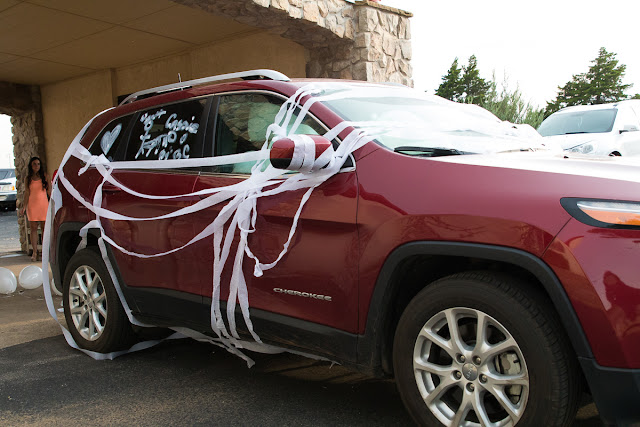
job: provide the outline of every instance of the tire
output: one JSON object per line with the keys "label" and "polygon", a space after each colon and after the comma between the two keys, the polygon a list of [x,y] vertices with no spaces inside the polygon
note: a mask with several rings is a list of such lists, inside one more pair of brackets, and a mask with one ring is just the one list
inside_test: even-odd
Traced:
{"label": "tire", "polygon": [[[120,301],[107,269],[100,255],[88,247],[73,255],[66,268],[63,284],[63,303],[65,319],[70,332],[76,342],[81,348],[96,352],[105,353],[125,349],[134,343],[135,335]],[[88,287],[90,281],[94,286]]]}
{"label": "tire", "polygon": [[419,426],[456,425],[543,426],[565,426],[571,424],[575,415],[580,388],[576,358],[568,344],[568,340],[548,299],[514,278],[482,272],[458,274],[441,279],[424,288],[409,304],[401,316],[394,339],[393,364],[397,387],[408,410]]}

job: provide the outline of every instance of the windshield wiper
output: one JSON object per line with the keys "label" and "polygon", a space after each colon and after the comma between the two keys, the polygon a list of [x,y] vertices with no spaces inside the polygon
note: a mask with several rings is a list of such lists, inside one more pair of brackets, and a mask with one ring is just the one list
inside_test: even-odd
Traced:
{"label": "windshield wiper", "polygon": [[423,157],[435,157],[455,155],[459,155],[463,154],[463,153],[455,149],[436,148],[430,147],[408,146],[395,147],[394,152]]}
{"label": "windshield wiper", "polygon": [[582,131],[578,131],[574,132],[567,132],[563,134],[565,135],[582,134],[588,133],[590,132]]}

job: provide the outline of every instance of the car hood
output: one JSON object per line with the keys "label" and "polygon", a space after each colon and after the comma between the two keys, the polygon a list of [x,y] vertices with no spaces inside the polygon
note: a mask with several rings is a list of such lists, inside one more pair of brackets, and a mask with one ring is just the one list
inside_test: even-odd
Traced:
{"label": "car hood", "polygon": [[586,133],[582,134],[555,135],[544,137],[545,144],[554,144],[561,147],[564,150],[572,148],[588,142],[608,143],[611,139],[611,133]]}
{"label": "car hood", "polygon": [[640,183],[640,158],[582,155],[566,153],[530,152],[504,153],[489,155],[469,155],[442,157],[431,159],[436,161],[472,165],[541,172],[615,180]]}
{"label": "car hood", "polygon": [[16,179],[15,177],[11,177],[9,178],[8,178],[0,180],[0,185],[4,185],[11,184],[16,185]]}

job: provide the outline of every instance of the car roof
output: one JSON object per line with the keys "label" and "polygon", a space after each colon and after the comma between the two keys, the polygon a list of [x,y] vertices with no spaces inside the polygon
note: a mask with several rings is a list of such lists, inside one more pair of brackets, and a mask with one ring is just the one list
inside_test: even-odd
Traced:
{"label": "car roof", "polygon": [[640,100],[636,99],[628,100],[619,101],[612,103],[599,104],[589,105],[581,105],[566,107],[553,114],[559,114],[579,111],[600,110],[614,109],[619,108],[623,106],[631,106],[640,107]]}
{"label": "car roof", "polygon": [[262,69],[233,73],[223,74],[160,86],[139,91],[130,95],[119,104],[121,106],[144,99],[156,98],[164,94],[179,91],[204,92],[210,91],[214,92],[216,87],[225,87],[232,83],[262,83],[271,88],[287,86],[299,88],[305,85],[313,82],[318,83],[333,83],[337,82],[355,85],[375,85],[404,87],[408,87],[399,83],[381,82],[374,82],[355,80],[329,79],[321,78],[296,78],[292,79],[279,72],[271,70]]}

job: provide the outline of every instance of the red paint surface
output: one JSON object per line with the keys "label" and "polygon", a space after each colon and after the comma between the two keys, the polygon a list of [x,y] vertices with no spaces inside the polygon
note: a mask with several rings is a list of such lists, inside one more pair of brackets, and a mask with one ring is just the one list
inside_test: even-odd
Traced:
{"label": "red paint surface", "polygon": [[547,252],[544,258],[561,280],[584,329],[596,359],[600,365],[629,368],[640,368],[640,277],[637,263],[640,259],[640,230],[622,230],[594,228],[572,220],[562,231]]}

